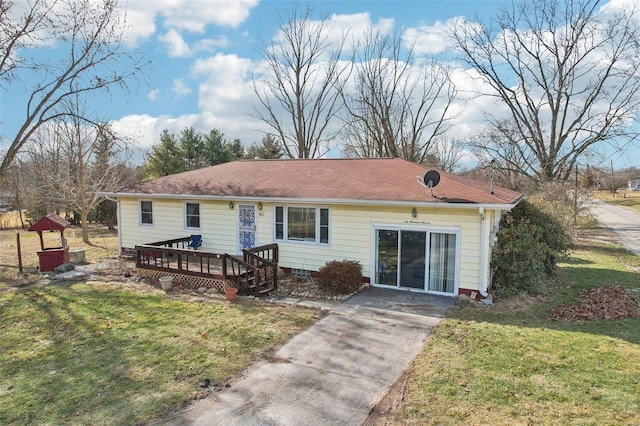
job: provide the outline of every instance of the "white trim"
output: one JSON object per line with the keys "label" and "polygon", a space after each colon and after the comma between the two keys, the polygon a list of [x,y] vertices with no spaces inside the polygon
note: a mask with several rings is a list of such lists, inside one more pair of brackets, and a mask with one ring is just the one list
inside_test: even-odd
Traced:
{"label": "white trim", "polygon": [[[139,199],[137,200],[138,208],[138,222],[139,226],[149,227],[153,227],[155,225],[154,210],[154,203],[153,199],[150,199],[146,198],[144,199]],[[143,202],[150,202],[151,204],[151,223],[143,223],[142,220],[142,208],[141,203]]]}
{"label": "white trim", "polygon": [[432,207],[455,208],[467,209],[471,208],[475,209],[482,207],[489,209],[506,210],[511,210],[523,197],[519,198],[511,204],[507,203],[449,203],[442,201],[425,201],[417,200],[413,201],[342,199],[291,198],[269,197],[253,197],[223,196],[195,194],[159,194],[137,193],[107,192],[100,192],[99,195],[128,198],[143,197],[148,197],[168,199],[181,199],[185,200],[192,199],[211,201],[234,201],[234,203],[240,203],[246,200],[248,202],[267,202],[277,204],[289,204],[340,205],[395,206]]}
{"label": "white trim", "polygon": [[[331,247],[332,214],[332,210],[330,206],[324,205],[312,205],[314,206],[295,204],[274,204],[272,207],[272,224],[273,232],[272,237],[274,242],[296,244],[323,247]],[[305,241],[293,239],[290,239],[288,235],[288,209],[293,207],[294,208],[314,208],[316,212],[315,229],[315,241]],[[325,208],[328,212],[328,230],[327,241],[326,243],[320,242],[321,237],[320,228],[320,224],[321,210]],[[283,238],[281,239],[276,238],[277,227],[276,226],[276,221],[277,215],[275,210],[279,207],[283,208]]]}
{"label": "white trim", "polygon": [[480,222],[480,266],[479,289],[480,294],[484,297],[488,296],[487,289],[488,285],[487,284],[487,266],[488,254],[486,249],[485,251],[485,246],[487,243],[486,229],[487,227],[486,213],[482,207],[478,211],[481,219]]}
{"label": "white trim", "polygon": [[[422,225],[412,224],[396,224],[374,223],[371,226],[371,235],[370,272],[370,282],[371,286],[375,287],[448,296],[453,297],[457,296],[459,289],[459,279],[461,240],[461,228],[457,226]],[[400,286],[400,267],[397,268],[396,286],[380,284],[376,283],[378,267],[377,263],[378,241],[376,237],[377,230],[390,230],[398,232],[398,255],[397,264],[400,265],[401,245],[401,231],[418,231],[426,233],[425,262],[425,280],[424,287],[421,289]],[[429,256],[429,237],[431,233],[439,233],[452,234],[456,235],[456,244],[454,286],[452,293],[435,291],[428,290]]]}
{"label": "white trim", "polygon": [[[199,200],[183,200],[183,225],[185,230],[192,231],[200,231],[202,227],[202,213],[201,204]],[[187,215],[188,213],[187,208],[187,204],[198,204],[198,215],[200,227],[189,227],[187,223]]]}

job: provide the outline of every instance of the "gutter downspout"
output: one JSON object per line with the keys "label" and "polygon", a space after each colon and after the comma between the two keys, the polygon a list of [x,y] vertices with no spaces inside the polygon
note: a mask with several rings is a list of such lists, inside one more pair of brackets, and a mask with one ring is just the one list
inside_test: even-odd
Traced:
{"label": "gutter downspout", "polygon": [[487,260],[487,251],[485,246],[486,242],[486,234],[485,230],[486,224],[486,217],[484,207],[479,207],[479,214],[481,218],[480,228],[481,232],[481,244],[480,263],[480,267],[479,294],[484,298],[488,297],[488,292],[486,291],[487,285],[487,270],[486,266]]}
{"label": "gutter downspout", "polygon": [[121,226],[121,207],[118,199],[117,198],[115,199],[108,195],[106,195],[106,199],[109,200],[116,202],[117,208],[117,214],[118,236],[118,247],[119,251],[118,256],[120,257],[122,254],[122,247]]}

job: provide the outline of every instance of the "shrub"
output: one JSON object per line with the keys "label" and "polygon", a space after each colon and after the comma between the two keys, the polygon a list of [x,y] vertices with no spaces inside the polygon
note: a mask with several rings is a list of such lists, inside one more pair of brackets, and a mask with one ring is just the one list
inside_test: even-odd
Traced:
{"label": "shrub", "polygon": [[492,265],[495,272],[493,280],[493,286],[498,295],[512,295],[522,293],[536,293],[541,292],[545,276],[554,270],[558,259],[566,255],[572,244],[570,237],[556,216],[548,212],[553,210],[545,204],[538,204],[523,200],[510,212],[501,219],[501,228],[498,234],[498,240],[492,255]]}
{"label": "shrub", "polygon": [[323,266],[318,273],[317,279],[319,288],[324,291],[332,295],[339,295],[351,293],[359,289],[362,284],[362,267],[359,262],[344,260],[342,261],[330,261]]}

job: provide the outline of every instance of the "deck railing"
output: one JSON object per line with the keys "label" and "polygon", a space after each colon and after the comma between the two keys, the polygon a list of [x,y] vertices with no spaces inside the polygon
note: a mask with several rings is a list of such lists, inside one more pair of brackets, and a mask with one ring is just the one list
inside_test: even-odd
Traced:
{"label": "deck railing", "polygon": [[136,251],[136,264],[137,268],[147,269],[200,277],[220,279],[224,281],[231,280],[241,292],[258,296],[267,292],[277,289],[277,274],[278,248],[277,243],[258,247],[243,251],[242,259],[225,253],[221,254],[187,249],[190,237],[181,238],[139,245],[135,247]]}

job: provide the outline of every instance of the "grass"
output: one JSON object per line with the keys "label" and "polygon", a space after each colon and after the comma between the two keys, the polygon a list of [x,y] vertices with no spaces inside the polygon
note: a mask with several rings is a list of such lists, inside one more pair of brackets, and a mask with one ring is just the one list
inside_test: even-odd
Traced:
{"label": "grass", "polygon": [[204,396],[197,383],[205,378],[221,386],[258,357],[265,356],[316,319],[317,311],[255,303],[197,302],[171,299],[163,293],[149,289],[145,292],[123,288],[119,285],[78,283],[80,284],[38,287],[0,294],[0,327],[3,337],[0,341],[0,424],[97,424],[112,425],[139,424],[166,415],[192,399]]}
{"label": "grass", "polygon": [[[38,233],[19,229],[0,230],[0,266],[11,267],[18,267],[18,260],[16,234],[20,233],[20,242],[22,255],[23,267],[27,269],[35,269],[39,262],[37,253],[41,248]],[[70,250],[84,250],[87,261],[111,255],[118,254],[118,248],[117,231],[111,231],[101,224],[89,224],[90,245],[82,242],[82,231],[78,225],[65,230],[64,235]],[[61,246],[60,232],[45,232],[43,237],[46,248]]]}
{"label": "grass", "polygon": [[[30,232],[19,229],[10,229],[0,230],[0,292],[13,286],[34,284],[39,281],[41,277],[37,271],[39,260],[37,253],[41,248],[37,232]],[[90,224],[89,231],[91,244],[87,244],[82,241],[82,232],[80,227],[73,227],[66,229],[64,235],[70,250],[85,250],[85,256],[88,261],[93,261],[118,253],[118,246],[117,231],[110,231],[107,227],[97,224]],[[42,233],[46,248],[60,246],[60,232]],[[20,244],[24,273],[18,273],[18,255],[16,234],[20,233]]]}
{"label": "grass", "polygon": [[[217,299],[193,300],[185,296],[170,296],[146,284],[81,282],[69,284],[44,285],[37,269],[40,245],[37,233],[20,231],[25,272],[18,273],[16,249],[16,230],[0,231],[0,396],[0,425],[44,424],[86,424],[125,425],[146,423],[164,416],[195,398],[204,397],[208,392],[197,385],[206,378],[219,387],[261,357],[267,357],[280,345],[319,318],[319,311],[246,301],[230,304]],[[89,261],[117,253],[117,234],[93,224],[90,230],[93,245],[82,244],[80,228],[71,228],[64,232],[71,249],[84,248]],[[46,247],[59,243],[59,233],[46,233]]]}
{"label": "grass", "polygon": [[458,304],[435,330],[422,352],[410,367],[403,404],[384,421],[388,424],[483,424],[504,425],[561,424],[565,425],[640,424],[640,320],[566,322],[549,320],[549,312],[555,307],[575,301],[581,289],[616,283],[631,289],[640,289],[640,260],[616,245],[585,241],[559,269],[559,273],[546,296],[535,298],[520,297],[497,302],[497,308],[489,309],[478,305]]}
{"label": "grass", "polygon": [[623,191],[616,193],[615,197],[608,191],[599,191],[595,193],[596,197],[601,200],[608,203],[640,210],[640,191]]}

